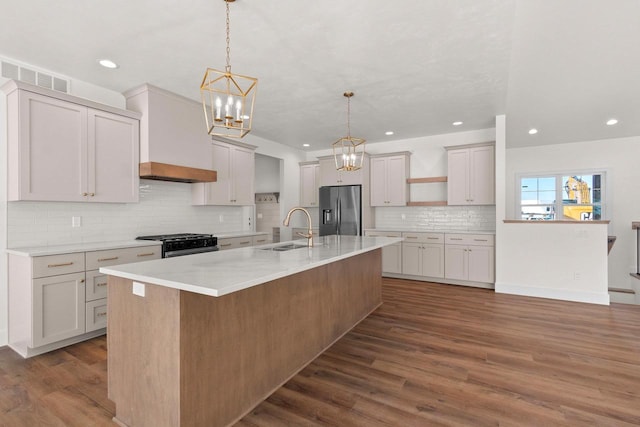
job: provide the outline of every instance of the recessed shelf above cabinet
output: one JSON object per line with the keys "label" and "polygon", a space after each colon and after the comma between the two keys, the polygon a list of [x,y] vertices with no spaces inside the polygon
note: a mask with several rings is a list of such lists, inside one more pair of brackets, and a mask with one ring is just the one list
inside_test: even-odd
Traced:
{"label": "recessed shelf above cabinet", "polygon": [[[413,184],[436,183],[445,183],[449,180],[447,176],[436,176],[434,177],[407,178],[407,184]],[[408,201],[406,206],[446,206],[448,201]]]}
{"label": "recessed shelf above cabinet", "polygon": [[443,182],[447,182],[449,177],[445,176],[438,176],[436,177],[432,177],[412,178],[408,178],[407,181],[408,184],[429,183]]}

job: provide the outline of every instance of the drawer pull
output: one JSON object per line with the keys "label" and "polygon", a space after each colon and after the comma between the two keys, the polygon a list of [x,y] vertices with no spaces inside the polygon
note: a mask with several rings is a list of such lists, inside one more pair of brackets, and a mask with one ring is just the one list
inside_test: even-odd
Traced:
{"label": "drawer pull", "polygon": [[241,242],[238,244],[244,244],[242,245],[246,244],[250,244],[252,242],[248,241],[243,241],[245,242]]}
{"label": "drawer pull", "polygon": [[474,239],[474,241],[485,242],[489,241],[486,239]]}
{"label": "drawer pull", "polygon": [[116,256],[114,257],[104,258],[100,258],[96,261],[101,262],[115,260],[116,260],[120,257]]}
{"label": "drawer pull", "polygon": [[265,242],[266,242],[266,239],[260,239],[262,240],[257,240],[258,243]]}
{"label": "drawer pull", "polygon": [[96,316],[97,317],[102,317],[107,316],[107,313],[105,312],[99,312],[101,313],[97,313]]}
{"label": "drawer pull", "polygon": [[227,243],[223,244],[220,244],[221,247],[224,247],[231,246],[231,243]]}
{"label": "drawer pull", "polygon": [[407,239],[416,239],[419,237],[415,236],[406,236]]}
{"label": "drawer pull", "polygon": [[439,240],[439,238],[435,237],[427,237],[428,240]]}
{"label": "drawer pull", "polygon": [[389,237],[394,238],[399,236],[397,236],[391,235],[387,235],[386,237]]}
{"label": "drawer pull", "polygon": [[72,262],[67,262],[69,263],[52,264],[48,264],[48,268],[53,268],[58,267],[69,266],[75,264]]}
{"label": "drawer pull", "polygon": [[450,240],[453,240],[460,241],[464,239],[460,238],[450,238]]}
{"label": "drawer pull", "polygon": [[106,281],[105,283],[97,283],[96,286],[99,287],[105,286],[107,285]]}
{"label": "drawer pull", "polygon": [[155,252],[151,252],[149,253],[145,253],[137,254],[137,257],[140,257],[151,256],[155,255]]}

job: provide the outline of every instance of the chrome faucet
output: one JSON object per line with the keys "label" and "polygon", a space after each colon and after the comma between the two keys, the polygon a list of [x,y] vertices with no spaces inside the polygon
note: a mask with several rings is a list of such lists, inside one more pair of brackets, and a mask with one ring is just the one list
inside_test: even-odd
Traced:
{"label": "chrome faucet", "polygon": [[295,233],[301,236],[307,238],[308,242],[308,247],[313,247],[313,241],[312,222],[310,214],[307,210],[301,207],[293,207],[288,213],[283,223],[284,227],[288,227],[290,222],[290,218],[293,212],[297,210],[304,212],[306,214],[308,222],[308,234],[300,233],[301,232]]}

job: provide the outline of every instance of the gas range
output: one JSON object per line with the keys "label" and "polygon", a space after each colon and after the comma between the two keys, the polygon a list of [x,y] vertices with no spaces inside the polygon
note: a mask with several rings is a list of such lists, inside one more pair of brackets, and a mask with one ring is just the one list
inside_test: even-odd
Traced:
{"label": "gas range", "polygon": [[164,258],[180,256],[206,252],[218,251],[217,238],[209,234],[182,233],[180,234],[170,234],[146,236],[140,236],[135,239],[140,240],[153,240],[162,242],[162,257]]}

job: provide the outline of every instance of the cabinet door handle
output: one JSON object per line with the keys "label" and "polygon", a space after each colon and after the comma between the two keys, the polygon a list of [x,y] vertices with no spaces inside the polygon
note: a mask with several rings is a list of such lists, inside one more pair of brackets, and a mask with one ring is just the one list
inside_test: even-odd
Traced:
{"label": "cabinet door handle", "polygon": [[73,262],[68,262],[68,263],[50,264],[49,263],[47,267],[50,268],[60,267],[73,265]]}
{"label": "cabinet door handle", "polygon": [[114,257],[104,258],[100,258],[96,261],[101,262],[115,260],[116,260],[120,257],[116,256]]}
{"label": "cabinet door handle", "polygon": [[102,317],[107,316],[107,313],[105,312],[100,312],[102,313],[98,313],[97,312],[96,317]]}
{"label": "cabinet door handle", "polygon": [[95,193],[89,193],[89,196],[94,197],[95,195]]}
{"label": "cabinet door handle", "polygon": [[155,252],[151,252],[149,253],[145,253],[137,254],[137,257],[141,257],[152,256],[156,253]]}
{"label": "cabinet door handle", "polygon": [[80,282],[81,283],[85,283],[85,279],[80,279],[79,283]]}
{"label": "cabinet door handle", "polygon": [[84,192],[82,194],[83,198],[84,197],[88,196],[88,193]]}

